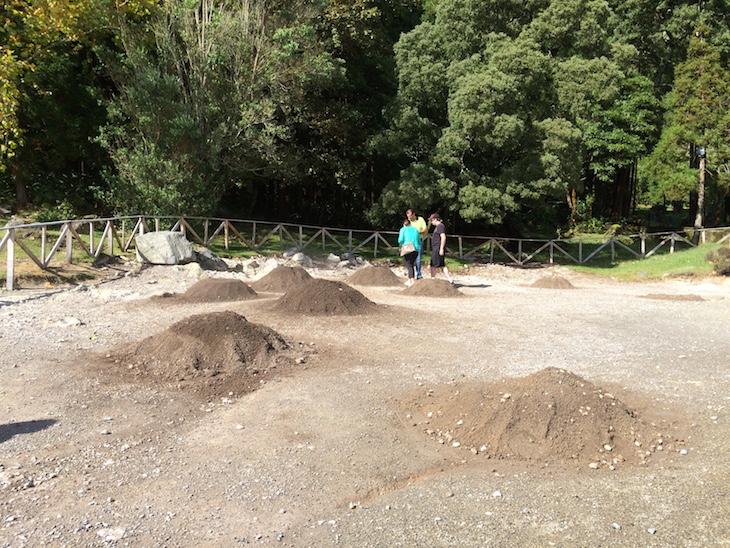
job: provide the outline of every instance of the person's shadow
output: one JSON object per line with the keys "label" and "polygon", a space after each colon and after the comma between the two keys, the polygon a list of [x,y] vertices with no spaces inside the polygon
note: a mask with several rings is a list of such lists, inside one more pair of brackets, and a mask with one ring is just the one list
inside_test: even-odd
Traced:
{"label": "person's shadow", "polygon": [[14,436],[22,434],[31,434],[53,426],[58,421],[51,419],[46,419],[4,424],[0,424],[0,443],[10,440]]}

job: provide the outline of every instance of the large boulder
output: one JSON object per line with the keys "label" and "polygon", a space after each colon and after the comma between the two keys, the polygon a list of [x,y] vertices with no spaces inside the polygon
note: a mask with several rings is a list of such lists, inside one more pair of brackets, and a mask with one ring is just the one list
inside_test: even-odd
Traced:
{"label": "large boulder", "polygon": [[181,232],[173,231],[160,231],[141,234],[136,237],[136,248],[137,260],[140,262],[161,265],[169,265],[186,264],[195,261],[196,257],[192,245]]}
{"label": "large boulder", "polygon": [[219,271],[228,271],[229,269],[228,264],[221,258],[218,255],[206,248],[201,248],[195,252],[197,259],[197,261],[204,270]]}

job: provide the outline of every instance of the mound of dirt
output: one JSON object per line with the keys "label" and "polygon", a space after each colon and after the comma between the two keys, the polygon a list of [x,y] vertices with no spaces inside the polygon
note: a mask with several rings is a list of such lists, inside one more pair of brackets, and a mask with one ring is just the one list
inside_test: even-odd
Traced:
{"label": "mound of dirt", "polygon": [[280,265],[274,269],[257,281],[250,285],[254,290],[262,292],[279,292],[283,293],[312,279],[312,277],[305,269],[300,266],[290,266]]}
{"label": "mound of dirt", "polygon": [[231,311],[204,314],[193,315],[173,325],[161,333],[148,337],[137,343],[121,349],[110,355],[111,361],[120,366],[122,375],[143,381],[172,384],[179,388],[198,392],[207,397],[245,394],[258,388],[262,381],[285,373],[295,362],[291,355],[290,346],[277,332],[265,326],[249,322],[245,318]]}
{"label": "mound of dirt", "polygon": [[687,301],[705,301],[702,297],[698,295],[688,294],[678,294],[674,295],[668,294],[648,294],[642,297],[647,299],[662,300]]}
{"label": "mound of dirt", "polygon": [[347,278],[348,282],[355,285],[368,286],[377,286],[388,287],[401,286],[402,282],[389,268],[382,266],[366,266],[358,270]]}
{"label": "mound of dirt", "polygon": [[225,278],[206,278],[197,282],[193,285],[184,293],[179,297],[183,300],[190,302],[238,301],[251,299],[257,297],[257,293],[243,281],[237,279]]}
{"label": "mound of dirt", "polygon": [[275,304],[274,309],[281,312],[292,312],[317,315],[345,315],[364,314],[374,311],[377,305],[368,299],[358,291],[344,283],[317,278],[313,279],[285,293]]}
{"label": "mound of dirt", "polygon": [[530,287],[553,289],[573,289],[575,288],[570,281],[562,277],[558,276],[545,276],[535,281]]}
{"label": "mound of dirt", "polygon": [[635,412],[611,394],[570,372],[551,367],[523,378],[507,379],[491,384],[468,384],[441,386],[415,395],[404,402],[403,411],[413,418],[416,425],[432,440],[491,458],[537,463],[574,463],[580,467],[617,469],[621,465],[643,463],[658,451],[668,452],[677,449],[678,441],[668,434],[669,426],[661,427],[645,421]]}
{"label": "mound of dirt", "polygon": [[449,282],[441,279],[424,279],[416,281],[412,286],[405,288],[404,293],[413,296],[436,297],[459,297],[464,295]]}

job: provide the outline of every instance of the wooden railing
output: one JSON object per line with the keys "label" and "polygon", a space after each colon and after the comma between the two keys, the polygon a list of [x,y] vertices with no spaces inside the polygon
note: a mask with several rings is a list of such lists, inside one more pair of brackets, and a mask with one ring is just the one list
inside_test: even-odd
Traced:
{"label": "wooden railing", "polygon": [[[180,231],[191,241],[205,247],[215,244],[228,251],[233,247],[258,252],[295,248],[304,250],[321,244],[323,253],[329,247],[338,252],[373,256],[397,254],[397,231],[371,231],[249,220],[236,220],[215,218],[135,216],[131,217],[99,218],[18,225],[1,227],[0,252],[5,250],[7,290],[13,290],[17,247],[42,270],[48,270],[57,253],[64,247],[66,263],[72,263],[74,246],[90,257],[98,259],[105,248],[108,255],[114,255],[116,247],[121,252],[129,252],[134,246],[135,237],[146,232],[163,230]],[[692,247],[696,245],[686,233],[680,231],[605,237],[605,241],[520,239],[448,234],[449,253],[462,259],[477,262],[497,262],[521,266],[534,261],[554,263],[557,257],[579,265],[609,254],[612,263],[618,251],[641,260],[667,249],[672,254],[678,246]],[[698,244],[705,243],[711,233],[714,241],[724,242],[730,240],[730,227],[700,230]],[[40,250],[33,249],[24,240],[26,235],[40,231]]]}

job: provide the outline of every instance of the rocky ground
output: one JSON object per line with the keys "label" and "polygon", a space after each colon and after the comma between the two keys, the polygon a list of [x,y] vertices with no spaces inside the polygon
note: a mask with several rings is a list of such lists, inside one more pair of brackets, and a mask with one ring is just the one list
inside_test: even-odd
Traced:
{"label": "rocky ground", "polygon": [[[0,426],[0,546],[223,546],[246,545],[311,546],[706,546],[730,544],[730,420],[730,281],[721,278],[673,279],[636,284],[586,277],[561,268],[517,269],[488,264],[459,274],[454,287],[348,283],[355,269],[323,265],[307,269],[313,278],[348,284],[370,304],[365,313],[322,312],[315,290],[287,310],[281,292],[262,290],[252,297],[216,299],[182,297],[201,279],[196,267],[153,267],[127,273],[128,267],[108,267],[109,279],[101,283],[0,293],[0,392],[5,415]],[[266,353],[282,353],[270,363],[258,354],[255,367],[239,337],[223,336],[241,317],[281,337],[287,348],[270,339]],[[209,273],[216,278],[238,279],[255,288],[272,268],[262,262],[237,273]],[[404,281],[402,266],[390,269]],[[179,323],[199,318],[184,330]],[[169,347],[172,332],[180,342]]]}

